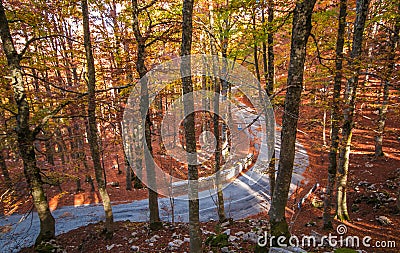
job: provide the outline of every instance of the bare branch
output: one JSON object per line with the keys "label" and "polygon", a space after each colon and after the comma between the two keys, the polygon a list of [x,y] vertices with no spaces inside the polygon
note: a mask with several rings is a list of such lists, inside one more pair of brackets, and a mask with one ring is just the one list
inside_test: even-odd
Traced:
{"label": "bare branch", "polygon": [[290,87],[297,86],[295,85],[289,85],[289,86],[282,88],[281,89],[277,91],[273,94],[270,96],[269,95],[269,100],[271,101],[282,92],[285,91]]}
{"label": "bare branch", "polygon": [[124,89],[129,88],[135,85],[133,84],[127,84],[127,85],[112,87],[106,89],[98,90],[94,91],[97,93],[106,92],[111,90],[120,89]]}
{"label": "bare branch", "polygon": [[157,1],[158,0],[152,0],[150,3],[140,8],[138,8],[138,12],[140,13],[140,12],[149,8],[154,5]]}
{"label": "bare branch", "polygon": [[170,34],[171,34],[171,29],[173,34],[174,31],[173,30],[174,26],[170,26],[167,30],[163,31],[162,34],[158,36],[153,39],[148,43],[144,46],[147,47],[148,47],[155,43],[155,42],[163,40],[164,37]]}
{"label": "bare branch", "polygon": [[[25,75],[30,76],[50,85],[52,87],[60,90],[66,92],[74,94],[81,96],[86,96],[87,94],[87,92],[83,92],[85,93],[69,90],[64,88],[54,84],[54,83],[48,81],[43,78],[38,77],[28,73],[25,73]],[[125,89],[133,86],[133,84],[127,84],[127,85],[112,87],[106,89],[98,90],[94,91],[97,93],[106,92],[111,90],[120,89]]]}
{"label": "bare branch", "polygon": [[67,36],[58,34],[54,34],[56,35],[49,35],[45,36],[37,37],[32,38],[27,41],[24,48],[22,50],[18,55],[21,60],[22,58],[28,49],[31,44],[39,40],[51,38],[58,37],[62,37],[77,43],[79,43],[79,42]]}
{"label": "bare branch", "polygon": [[36,135],[40,133],[40,132],[43,128],[48,122],[51,119],[55,116],[63,109],[68,105],[83,97],[87,95],[87,93],[83,93],[85,94],[82,94],[73,99],[64,101],[60,104],[49,114],[43,118],[40,124],[36,126],[32,132],[34,137],[36,137]]}
{"label": "bare branch", "polygon": [[85,94],[80,92],[79,92],[66,89],[46,80],[45,79],[28,73],[23,73],[26,75],[31,77],[36,78],[41,81],[49,85],[54,88],[58,89],[62,91],[75,94],[80,95]]}
{"label": "bare branch", "polygon": [[3,105],[2,103],[0,106],[1,110],[2,109],[9,112],[13,115],[16,116],[17,114],[17,113]]}
{"label": "bare branch", "polygon": [[316,47],[317,53],[317,57],[319,61],[320,64],[329,70],[329,72],[334,73],[334,71],[328,66],[323,63],[322,60],[334,60],[336,59],[331,59],[323,58],[321,55],[318,44],[317,40],[314,34],[312,32],[310,35],[313,39],[314,43]]}

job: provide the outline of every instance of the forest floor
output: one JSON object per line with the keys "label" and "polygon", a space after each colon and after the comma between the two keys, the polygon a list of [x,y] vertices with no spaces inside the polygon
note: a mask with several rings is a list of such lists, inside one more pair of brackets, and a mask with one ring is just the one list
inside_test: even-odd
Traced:
{"label": "forest floor", "polygon": [[[366,86],[357,109],[350,158],[347,198],[349,212],[351,221],[347,222],[340,222],[334,219],[333,228],[343,224],[347,227],[347,232],[342,236],[356,236],[360,238],[361,249],[367,252],[400,252],[400,215],[396,209],[396,199],[400,184],[400,109],[398,105],[400,101],[400,97],[393,96],[387,116],[384,140],[384,157],[374,157],[374,148],[375,126],[378,118],[377,111],[378,104],[368,107],[362,101],[374,101],[370,91],[373,87]],[[287,209],[287,218],[290,222],[291,232],[297,236],[306,235],[326,236],[330,233],[338,236],[336,229],[324,230],[322,221],[323,209],[320,205],[327,182],[327,168],[329,164],[328,156],[329,150],[329,126],[326,127],[327,146],[323,146],[322,127],[323,111],[318,103],[313,104],[308,101],[301,108],[298,127],[298,139],[305,147],[309,156],[310,166],[303,176],[308,180],[308,186],[299,190],[299,194],[293,194]],[[315,183],[319,183],[320,187],[310,196],[301,209],[296,208],[298,201],[312,188]],[[389,241],[396,241],[396,248],[378,248],[379,243],[385,244]],[[361,241],[366,235],[371,237],[371,248],[363,247]],[[391,224],[385,224],[377,218],[381,216],[388,218]],[[276,120],[280,123],[282,111],[278,109],[276,113]],[[315,252],[323,252],[322,249],[311,249]],[[260,219],[268,214],[259,214]],[[329,121],[329,111],[327,117]]]}
{"label": "forest floor", "polygon": [[[298,140],[306,148],[309,158],[309,166],[304,175],[307,180],[307,185],[298,188],[291,197],[286,214],[290,227],[291,233],[299,237],[312,235],[318,237],[329,234],[338,235],[335,228],[341,224],[347,225],[347,233],[342,236],[357,236],[361,239],[366,236],[371,236],[371,248],[359,247],[366,252],[400,252],[400,215],[396,211],[396,195],[399,186],[400,172],[400,110],[398,106],[390,106],[386,123],[386,133],[384,139],[384,157],[374,158],[374,130],[377,117],[376,112],[376,107],[358,107],[350,160],[350,170],[348,184],[348,204],[351,222],[340,222],[334,219],[334,230],[322,230],[322,210],[320,202],[327,179],[327,173],[329,145],[329,123],[326,128],[327,146],[323,146],[322,135],[322,110],[320,104],[307,101],[301,107],[298,130]],[[166,224],[161,231],[151,232],[145,223],[117,222],[113,240],[107,240],[102,233],[102,224],[92,224],[58,236],[56,242],[69,252],[128,252],[136,250],[134,246],[138,247],[140,252],[189,252],[188,244],[188,226],[184,223]],[[216,247],[207,246],[207,249],[218,252],[225,247],[236,252],[252,252],[255,245],[254,232],[267,229],[268,216],[266,211],[249,218],[220,226],[215,222],[202,223],[203,234],[204,240],[212,237],[213,233],[220,234],[224,232],[229,235],[226,246],[223,239]],[[56,189],[54,189],[55,194],[50,194],[50,205],[55,208],[65,205],[99,203],[99,198],[96,193],[91,193],[88,185],[84,185],[85,192],[77,194],[73,192],[74,185],[70,184],[70,192],[57,198]],[[115,171],[115,178],[109,175],[109,182],[120,178],[120,187],[108,187],[111,199],[115,203],[119,203],[146,198],[147,194],[146,190],[140,189],[129,191],[125,190],[124,180]],[[297,206],[298,202],[317,182],[321,185],[306,201],[300,210]],[[379,248],[373,247],[376,241],[386,242],[395,240],[397,248]],[[309,248],[305,249],[315,252],[324,252],[333,250],[329,247]],[[278,107],[276,111],[277,123],[281,123],[282,108]],[[378,216],[383,216],[388,219],[390,224],[383,225]],[[400,100],[397,96],[392,104],[398,104]],[[23,212],[27,209],[22,205],[19,211]],[[32,252],[32,249],[26,249],[21,252]]]}

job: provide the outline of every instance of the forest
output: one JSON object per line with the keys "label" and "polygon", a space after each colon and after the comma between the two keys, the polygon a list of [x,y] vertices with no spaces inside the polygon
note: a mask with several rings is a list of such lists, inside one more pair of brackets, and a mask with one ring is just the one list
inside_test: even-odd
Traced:
{"label": "forest", "polygon": [[377,252],[400,252],[400,62],[399,58],[400,2],[395,0],[245,0],[183,1],[167,0],[71,0],[0,0],[0,122],[0,252],[272,252],[332,252],[336,253]]}

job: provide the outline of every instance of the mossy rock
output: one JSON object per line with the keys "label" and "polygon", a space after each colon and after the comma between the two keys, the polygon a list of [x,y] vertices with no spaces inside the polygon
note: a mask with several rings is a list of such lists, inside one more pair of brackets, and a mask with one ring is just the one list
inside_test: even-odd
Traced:
{"label": "mossy rock", "polygon": [[212,247],[218,247],[220,248],[225,247],[229,245],[228,239],[228,235],[223,233],[222,234],[214,235],[209,236],[206,240],[205,243],[206,245],[210,245]]}
{"label": "mossy rock", "polygon": [[61,248],[56,243],[54,240],[49,241],[51,242],[43,242],[35,247],[35,252],[42,253],[47,253],[62,252]]}
{"label": "mossy rock", "polygon": [[311,201],[313,207],[320,209],[323,208],[324,204],[324,202],[322,200],[314,199]]}

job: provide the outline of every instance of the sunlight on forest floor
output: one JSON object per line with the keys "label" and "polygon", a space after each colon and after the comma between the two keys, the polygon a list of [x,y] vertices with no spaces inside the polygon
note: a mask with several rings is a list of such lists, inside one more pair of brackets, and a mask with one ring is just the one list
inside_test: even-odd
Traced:
{"label": "sunlight on forest floor", "polygon": [[99,203],[99,199],[96,193],[94,192],[90,192],[86,193],[81,193],[75,194],[74,199],[74,205],[75,207],[83,205],[95,204]]}
{"label": "sunlight on forest floor", "polygon": [[[82,192],[84,193],[80,193],[74,194],[74,207],[82,206],[83,205],[95,204],[99,203],[99,199],[96,193],[94,192]],[[59,204],[60,204],[60,200],[63,196],[64,195],[69,193],[60,193],[50,199],[49,204],[50,210],[53,211],[57,209]]]}

